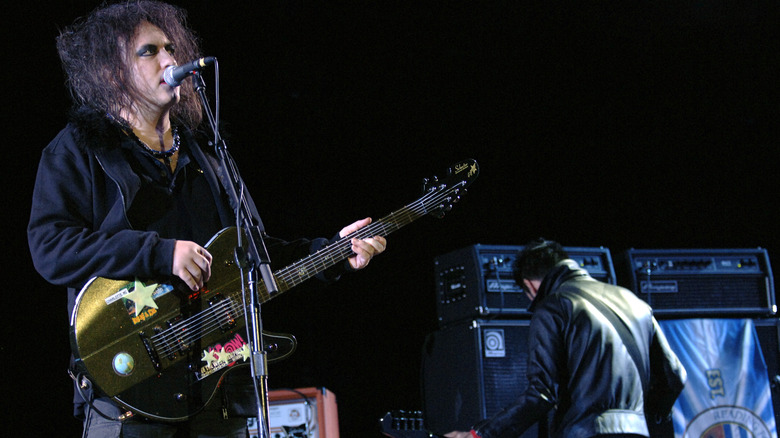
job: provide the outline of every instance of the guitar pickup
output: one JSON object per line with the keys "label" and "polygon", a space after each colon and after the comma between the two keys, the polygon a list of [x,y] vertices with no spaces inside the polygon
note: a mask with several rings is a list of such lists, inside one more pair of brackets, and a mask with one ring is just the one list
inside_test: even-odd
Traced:
{"label": "guitar pickup", "polygon": [[149,356],[151,362],[153,366],[158,373],[162,371],[162,366],[160,362],[159,357],[156,351],[151,344],[149,339],[142,330],[139,335],[144,346]]}

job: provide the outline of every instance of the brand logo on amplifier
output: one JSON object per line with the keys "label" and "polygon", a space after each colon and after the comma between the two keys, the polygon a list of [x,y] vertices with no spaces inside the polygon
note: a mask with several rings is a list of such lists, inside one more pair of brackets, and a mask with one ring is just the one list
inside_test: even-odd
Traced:
{"label": "brand logo on amplifier", "polygon": [[483,333],[484,339],[484,351],[485,357],[498,358],[502,358],[506,356],[504,329],[486,328]]}
{"label": "brand logo on amplifier", "polygon": [[514,280],[500,280],[490,279],[486,281],[486,288],[487,292],[502,292],[519,293],[523,290],[516,284]]}
{"label": "brand logo on amplifier", "polygon": [[678,285],[677,281],[669,280],[656,280],[654,281],[644,281],[640,282],[640,291],[645,294],[654,293],[679,293]]}

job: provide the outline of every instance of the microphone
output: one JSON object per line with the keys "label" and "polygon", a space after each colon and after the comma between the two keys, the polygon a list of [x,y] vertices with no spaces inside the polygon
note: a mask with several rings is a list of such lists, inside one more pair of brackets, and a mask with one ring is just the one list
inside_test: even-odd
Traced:
{"label": "microphone", "polygon": [[164,81],[171,87],[176,87],[180,86],[183,80],[196,72],[200,71],[203,68],[214,63],[216,59],[213,57],[203,57],[180,66],[170,66],[165,69],[163,76]]}

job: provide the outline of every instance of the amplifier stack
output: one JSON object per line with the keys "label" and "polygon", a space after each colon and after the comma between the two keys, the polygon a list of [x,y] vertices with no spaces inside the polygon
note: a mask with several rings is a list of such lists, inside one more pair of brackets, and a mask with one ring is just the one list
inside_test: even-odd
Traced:
{"label": "amplifier stack", "polygon": [[[454,429],[467,429],[473,424],[496,413],[519,396],[526,387],[527,337],[531,314],[527,309],[531,303],[513,278],[513,265],[522,246],[477,244],[439,256],[434,262],[439,330],[427,336],[423,354],[423,390],[425,421],[431,430],[446,431]],[[615,271],[609,250],[602,247],[564,247],[569,256],[598,280],[616,285]],[[521,438],[532,438],[545,435],[544,426],[528,430]]]}
{"label": "amplifier stack", "polygon": [[[422,355],[422,385],[425,422],[431,430],[439,432],[457,429],[466,430],[481,419],[490,417],[515,400],[526,387],[527,338],[532,314],[526,310],[531,303],[513,278],[513,265],[522,246],[477,244],[436,257],[434,261],[438,330],[427,335]],[[780,330],[773,278],[767,251],[763,249],[673,249],[652,250],[632,249],[620,255],[617,277],[609,249],[602,247],[564,247],[570,257],[597,280],[626,287],[651,305],[657,318],[754,318],[770,379],[775,387],[780,387],[780,365],[777,360],[780,347]],[[523,434],[521,438],[545,437],[546,423]],[[780,393],[773,392],[777,416]]]}

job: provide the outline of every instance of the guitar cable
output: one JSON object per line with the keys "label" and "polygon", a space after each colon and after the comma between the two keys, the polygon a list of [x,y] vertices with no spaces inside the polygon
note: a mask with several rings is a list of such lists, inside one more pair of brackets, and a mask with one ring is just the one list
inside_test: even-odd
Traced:
{"label": "guitar cable", "polygon": [[[83,400],[87,403],[91,410],[87,414],[87,418],[93,411],[105,419],[112,421],[116,421],[123,422],[133,417],[133,413],[129,411],[116,417],[112,417],[95,407],[93,402],[94,394],[91,381],[81,373],[74,374],[73,370],[68,369],[69,376],[74,380],[76,390]],[[90,390],[89,397],[85,392],[85,390]]]}

